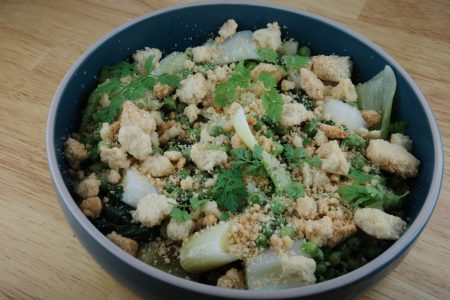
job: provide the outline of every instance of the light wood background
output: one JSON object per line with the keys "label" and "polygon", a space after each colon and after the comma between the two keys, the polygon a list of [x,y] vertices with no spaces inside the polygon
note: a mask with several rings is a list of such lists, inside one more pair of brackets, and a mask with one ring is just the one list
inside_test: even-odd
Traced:
{"label": "light wood background", "polygon": [[[114,280],[98,266],[81,246],[71,231],[59,208],[48,171],[45,152],[45,127],[48,108],[58,84],[73,62],[94,42],[117,26],[144,13],[182,2],[175,0],[58,1],[54,0],[28,1],[24,0],[8,1],[0,0],[0,175],[0,298],[41,299],[135,299],[134,295]],[[450,130],[450,0],[314,0],[306,1],[284,0],[282,4],[314,12],[341,22],[366,36],[385,49],[409,72],[426,94],[438,119],[444,140],[445,151],[449,154]],[[401,265],[374,289],[365,294],[364,299],[450,299],[450,198],[450,189],[448,185],[450,170],[447,165],[441,196],[433,217],[413,249]]]}

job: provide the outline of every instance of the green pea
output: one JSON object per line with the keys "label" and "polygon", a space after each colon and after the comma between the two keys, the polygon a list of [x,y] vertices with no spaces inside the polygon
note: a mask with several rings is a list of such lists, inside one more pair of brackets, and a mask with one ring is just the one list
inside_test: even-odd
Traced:
{"label": "green pea", "polygon": [[184,103],[178,102],[176,105],[175,111],[179,113],[183,113],[186,106]]}
{"label": "green pea", "polygon": [[189,160],[190,158],[191,149],[189,148],[183,148],[181,151],[181,152],[183,156],[186,160]]}
{"label": "green pea", "polygon": [[311,52],[310,48],[306,46],[301,46],[303,47],[300,47],[298,52],[300,56],[309,56],[307,57],[311,56]]}
{"label": "green pea", "polygon": [[258,120],[254,126],[253,128],[257,131],[261,130],[261,129],[264,125],[264,123],[260,120]]}
{"label": "green pea", "polygon": [[349,258],[347,262],[348,269],[351,270],[357,269],[359,266],[360,265],[358,260],[354,258]]}
{"label": "green pea", "polygon": [[174,182],[170,181],[167,181],[165,184],[164,188],[168,193],[172,193],[174,191],[175,187],[176,187]]}
{"label": "green pea", "polygon": [[309,121],[305,123],[305,124],[303,127],[303,131],[311,138],[312,138],[316,135],[317,131],[317,120],[315,119],[313,119]]}
{"label": "green pea", "polygon": [[181,179],[184,179],[189,176],[190,173],[188,169],[181,169],[183,170],[179,171],[179,175]]}
{"label": "green pea", "polygon": [[308,254],[312,257],[316,256],[320,249],[315,243],[308,241],[302,245],[302,250]]}
{"label": "green pea", "polygon": [[285,210],[286,208],[284,203],[278,199],[275,199],[271,201],[270,206],[273,213],[277,215],[281,215]]}
{"label": "green pea", "polygon": [[331,253],[328,258],[329,263],[333,266],[335,266],[339,264],[341,260],[341,253],[336,251],[335,251]]}
{"label": "green pea", "polygon": [[330,279],[332,279],[336,277],[336,271],[332,268],[328,268],[325,274],[324,275],[325,278],[329,280]]}
{"label": "green pea", "polygon": [[342,255],[343,260],[344,259],[348,259],[350,256],[350,250],[347,245],[343,244],[340,247],[339,245],[339,250]]}
{"label": "green pea", "polygon": [[267,130],[262,134],[268,138],[274,137],[275,134],[274,133],[272,130],[269,129]]}
{"label": "green pea", "polygon": [[265,235],[267,238],[271,238],[269,237],[272,236],[273,232],[273,228],[268,224],[267,224],[263,226],[261,233]]}
{"label": "green pea", "polygon": [[327,269],[327,267],[325,263],[323,262],[319,262],[318,264],[317,262],[316,269],[315,273],[318,275],[324,275],[326,273]]}
{"label": "green pea", "polygon": [[171,111],[175,110],[177,105],[176,101],[172,97],[168,97],[163,100],[163,106],[166,110]]}
{"label": "green pea", "polygon": [[366,166],[367,162],[365,158],[360,154],[358,154],[353,158],[352,163],[352,164],[355,169],[360,170],[365,166]]}
{"label": "green pea", "polygon": [[273,225],[277,228],[279,228],[285,225],[286,223],[286,221],[284,217],[282,216],[284,215],[278,215],[277,217],[276,215]]}
{"label": "green pea", "polygon": [[280,143],[276,141],[275,140],[272,144],[271,151],[272,149],[272,154],[276,156],[280,155],[282,154],[284,149],[281,143]]}
{"label": "green pea", "polygon": [[163,155],[163,151],[164,152],[160,147],[154,147],[153,149],[153,153],[156,154]]}
{"label": "green pea", "polygon": [[296,235],[296,233],[294,229],[290,226],[285,226],[280,229],[280,234],[283,238],[283,236],[288,236],[292,239],[294,239]]}
{"label": "green pea", "polygon": [[220,135],[224,134],[224,130],[223,127],[219,126],[215,125],[217,126],[213,126],[210,130],[210,132],[209,132],[211,136],[216,137]]}
{"label": "green pea", "polygon": [[179,122],[183,125],[187,127],[191,126],[190,125],[190,123],[188,117],[184,115],[181,115],[179,118]]}
{"label": "green pea", "polygon": [[268,241],[268,240],[265,234],[259,234],[255,241],[255,244],[259,247],[265,247],[267,245]]}
{"label": "green pea", "polygon": [[196,129],[188,129],[187,131],[187,135],[188,137],[193,139],[198,140],[200,139],[200,130]]}
{"label": "green pea", "polygon": [[178,147],[174,145],[171,145],[169,146],[167,151],[177,151],[178,153],[179,149]]}
{"label": "green pea", "polygon": [[344,139],[344,143],[350,148],[353,149],[357,148],[361,148],[365,147],[366,143],[366,142],[363,138],[356,134],[353,133],[348,136],[348,137]]}
{"label": "green pea", "polygon": [[257,204],[261,205],[263,204],[265,199],[264,195],[260,192],[253,192],[249,194],[248,198],[248,202],[251,204]]}
{"label": "green pea", "polygon": [[360,247],[361,243],[361,241],[359,237],[353,236],[354,237],[350,237],[346,242],[346,243],[348,247],[351,251],[358,251]]}

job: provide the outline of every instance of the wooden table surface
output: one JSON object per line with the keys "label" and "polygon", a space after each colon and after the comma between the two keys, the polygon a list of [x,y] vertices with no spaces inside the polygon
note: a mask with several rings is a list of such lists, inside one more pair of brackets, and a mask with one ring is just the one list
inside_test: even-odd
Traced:
{"label": "wooden table surface", "polygon": [[[45,127],[48,109],[53,95],[61,79],[77,58],[94,42],[117,26],[142,14],[182,2],[175,0],[160,0],[62,1],[52,0],[30,1],[22,0],[10,1],[0,0],[0,145],[1,149],[0,206],[0,298],[71,299],[133,299],[137,297],[113,279],[94,262],[77,240],[62,215],[52,187],[45,154]],[[437,117],[444,140],[445,152],[449,154],[450,130],[450,0],[309,0],[285,0],[282,4],[314,12],[338,21],[363,34],[382,47],[398,61],[416,81],[428,98]],[[440,199],[430,222],[408,256],[398,268],[375,288],[364,295],[363,299],[450,299],[450,241],[448,232],[450,228],[450,190],[447,184],[450,170],[447,165]]]}

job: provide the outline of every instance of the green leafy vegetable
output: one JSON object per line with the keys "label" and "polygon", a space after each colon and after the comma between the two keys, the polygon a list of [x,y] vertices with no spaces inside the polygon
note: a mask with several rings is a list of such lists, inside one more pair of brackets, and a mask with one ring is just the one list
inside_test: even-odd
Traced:
{"label": "green leafy vegetable", "polygon": [[108,79],[114,78],[119,79],[123,77],[129,76],[134,74],[134,64],[131,64],[125,61],[123,61],[111,66],[104,67],[101,71],[99,81],[102,82]]}
{"label": "green leafy vegetable", "polygon": [[178,88],[180,85],[180,80],[179,76],[164,73],[159,76],[158,77],[158,82],[162,84],[166,84],[174,88]]}
{"label": "green leafy vegetable", "polygon": [[408,125],[407,121],[398,121],[390,124],[388,129],[389,135],[391,134],[400,133],[405,134],[407,129]]}
{"label": "green leafy vegetable", "polygon": [[276,58],[277,60],[278,55],[276,51],[270,48],[258,48],[257,51],[257,55],[258,53],[259,60],[274,63],[276,63]]}
{"label": "green leafy vegetable", "polygon": [[230,218],[228,213],[226,212],[221,212],[221,214],[219,218],[221,221],[228,221],[229,219]]}
{"label": "green leafy vegetable", "polygon": [[229,170],[224,170],[219,174],[218,179],[216,185],[214,189],[214,196],[218,204],[226,209],[230,211],[235,212],[239,211],[243,209],[246,203],[247,195],[247,189],[244,182],[243,174],[239,170],[233,169],[227,169]]}
{"label": "green leafy vegetable", "polygon": [[375,186],[365,186],[358,183],[353,183],[340,188],[337,191],[342,198],[350,203],[356,207],[378,207],[389,206],[393,203],[398,202],[410,192],[407,192],[401,195],[396,195],[386,190],[380,183]]}
{"label": "green leafy vegetable", "polygon": [[233,158],[232,167],[241,170],[245,170],[248,174],[252,175],[263,176],[267,175],[266,171],[261,161],[261,154],[263,150],[260,145],[255,145],[253,151],[243,148],[232,149],[231,154]]}
{"label": "green leafy vegetable", "polygon": [[206,199],[199,200],[197,196],[196,198],[195,196],[190,199],[190,204],[192,208],[198,208],[202,206],[203,205],[209,201]]}
{"label": "green leafy vegetable", "polygon": [[296,198],[298,198],[304,196],[304,191],[303,186],[300,182],[296,182],[292,181],[286,187],[284,191],[284,194],[289,197]]}
{"label": "green leafy vegetable", "polygon": [[366,142],[363,138],[356,134],[353,133],[348,136],[348,137],[344,139],[344,142],[349,148],[354,149],[358,149],[356,148],[362,149],[360,148],[365,148],[366,144]]}
{"label": "green leafy vegetable", "polygon": [[144,65],[145,71],[146,69],[147,74],[151,74],[153,70],[153,65],[154,57],[153,55],[149,55],[146,60]]}
{"label": "green leafy vegetable", "polygon": [[354,168],[350,168],[350,170],[348,176],[354,179],[359,183],[366,183],[371,181],[372,180],[372,176],[368,174],[358,170]]}
{"label": "green leafy vegetable", "polygon": [[291,168],[300,167],[305,163],[309,164],[311,166],[320,166],[321,162],[320,158],[317,156],[306,157],[305,149],[303,148],[296,148],[292,145],[291,144],[287,144],[284,148],[284,155],[288,163]]}
{"label": "green leafy vegetable", "polygon": [[191,219],[191,216],[189,212],[178,207],[174,207],[172,210],[171,215],[171,217],[175,220],[179,222],[185,222]]}
{"label": "green leafy vegetable", "polygon": [[284,55],[283,60],[288,70],[298,70],[301,68],[305,67],[308,63],[310,59],[310,58],[306,56],[302,56],[296,55],[294,56],[285,56]]}
{"label": "green leafy vegetable", "polygon": [[362,84],[358,84],[356,87],[356,91],[358,96],[358,106],[360,110],[365,109],[371,109],[375,110],[383,116],[381,124],[381,137],[385,139],[388,135],[393,99],[396,88],[396,78],[391,66],[385,66],[384,70],[383,70],[368,81]]}
{"label": "green leafy vegetable", "polygon": [[270,74],[270,73],[266,71],[262,71],[259,75],[258,74],[257,81],[259,81],[263,84],[266,89],[271,89],[276,88],[276,84],[277,84],[275,77]]}
{"label": "green leafy vegetable", "polygon": [[215,90],[215,102],[217,106],[223,107],[228,105],[237,100],[238,96],[238,87],[243,88],[247,88],[249,84],[250,76],[250,72],[244,65],[243,61],[240,61],[236,66],[233,74],[226,82],[218,84]]}
{"label": "green leafy vegetable", "polygon": [[275,121],[279,121],[281,118],[282,111],[283,107],[283,101],[280,93],[275,89],[271,89],[270,91],[266,92],[263,96],[262,101],[263,107],[266,113],[266,116],[270,119]]}

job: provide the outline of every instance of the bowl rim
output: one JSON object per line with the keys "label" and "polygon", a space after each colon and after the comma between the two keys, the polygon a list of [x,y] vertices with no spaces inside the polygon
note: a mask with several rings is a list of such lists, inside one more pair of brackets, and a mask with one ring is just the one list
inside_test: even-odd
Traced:
{"label": "bowl rim", "polygon": [[[442,183],[444,162],[442,141],[439,128],[429,103],[420,89],[404,69],[389,55],[377,45],[361,34],[340,23],[319,15],[291,7],[274,4],[244,1],[222,1],[204,1],[191,4],[183,4],[171,6],[148,13],[127,22],[108,33],[94,43],[81,55],[67,72],[57,88],[49,110],[46,129],[46,149],[50,173],[52,177],[55,189],[60,199],[83,229],[107,251],[125,264],[149,276],[175,286],[201,294],[226,298],[263,299],[281,299],[319,294],[356,283],[387,266],[405,251],[417,238],[430,218],[438,200]],[[83,61],[97,48],[108,39],[123,30],[145,19],[172,11],[193,7],[215,5],[240,5],[262,7],[291,12],[303,17],[314,19],[333,27],[353,37],[374,50],[387,60],[389,64],[397,70],[398,76],[403,76],[419,99],[431,128],[435,155],[434,171],[430,188],[422,208],[413,222],[398,240],[382,254],[360,268],[331,280],[302,287],[271,291],[256,291],[225,289],[183,279],[157,269],[125,253],[102,234],[81,211],[72,197],[64,182],[57,162],[54,141],[54,131],[56,115],[63,93],[69,80]]]}

